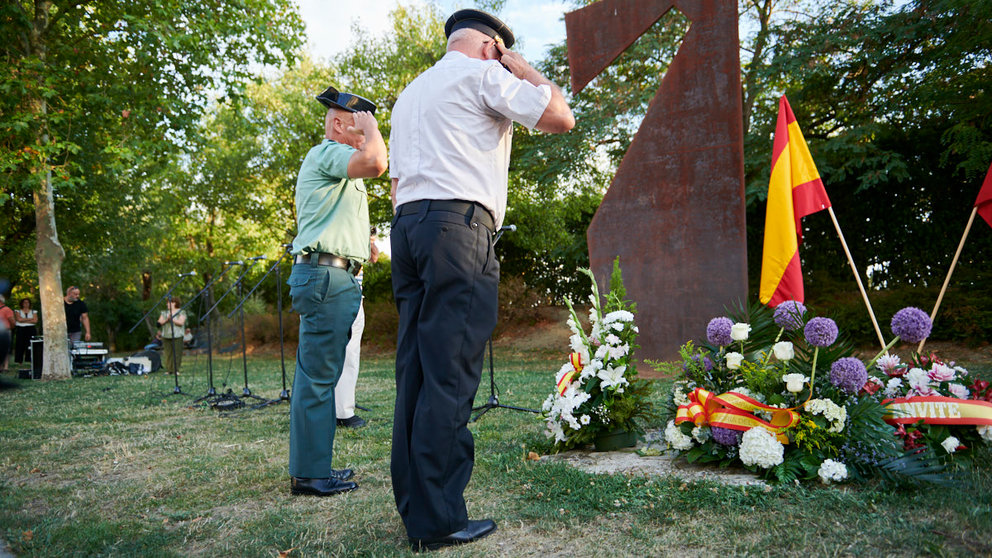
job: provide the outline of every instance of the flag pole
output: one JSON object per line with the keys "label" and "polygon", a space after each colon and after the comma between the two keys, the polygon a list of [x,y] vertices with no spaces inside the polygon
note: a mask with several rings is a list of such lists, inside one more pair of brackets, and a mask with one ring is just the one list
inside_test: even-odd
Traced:
{"label": "flag pole", "polygon": [[[971,213],[962,237],[955,253],[950,267],[934,307],[930,315],[931,323],[934,320],[946,291],[952,274],[958,261],[965,242],[978,210],[977,204]],[[925,337],[920,343],[917,349],[917,353],[921,352],[926,341]]]}
{"label": "flag pole", "polygon": [[828,206],[827,209],[837,232],[847,258],[856,280],[858,286],[867,308],[873,325],[881,346],[884,350],[886,344],[864,287],[860,278],[860,274],[855,265],[847,244],[838,222],[833,211],[832,206]]}

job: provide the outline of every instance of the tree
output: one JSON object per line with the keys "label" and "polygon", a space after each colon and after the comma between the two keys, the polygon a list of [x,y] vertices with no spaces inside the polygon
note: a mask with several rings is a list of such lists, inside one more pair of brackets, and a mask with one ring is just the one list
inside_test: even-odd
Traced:
{"label": "tree", "polygon": [[[6,205],[23,212],[33,207],[35,248],[45,339],[53,340],[66,338],[62,302],[61,266],[65,255],[56,227],[56,209],[62,199],[92,186],[92,193],[126,205],[140,199],[142,178],[164,156],[183,145],[202,108],[208,91],[236,91],[252,76],[251,65],[283,63],[300,43],[301,20],[288,0],[218,0],[193,3],[171,0],[69,2],[50,0],[16,0],[0,6],[0,29],[7,40],[0,47],[4,63],[0,75],[3,145],[0,154]],[[45,351],[44,376],[69,377],[68,357],[61,351]],[[16,227],[3,232],[22,241],[29,237],[25,212],[15,216]]]}

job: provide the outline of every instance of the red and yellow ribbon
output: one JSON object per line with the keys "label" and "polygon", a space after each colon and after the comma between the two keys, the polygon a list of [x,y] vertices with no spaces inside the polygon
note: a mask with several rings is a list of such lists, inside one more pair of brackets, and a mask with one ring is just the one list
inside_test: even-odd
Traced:
{"label": "red and yellow ribbon", "polygon": [[889,403],[889,411],[885,418],[886,422],[893,424],[911,424],[922,420],[928,424],[969,425],[992,425],[992,403],[980,400],[965,400],[956,398],[940,396],[917,396],[908,398],[886,399],[883,404]]}
{"label": "red and yellow ribbon", "polygon": [[[781,443],[788,444],[788,438],[783,431],[798,421],[799,415],[793,411],[765,405],[751,398],[732,391],[718,396],[702,388],[697,388],[688,394],[689,404],[679,406],[674,424],[691,421],[698,426],[716,426],[741,431],[746,431],[756,426],[761,426],[772,432]],[[752,415],[755,410],[764,410],[772,413],[772,419],[767,422]]]}
{"label": "red and yellow ribbon", "polygon": [[581,354],[577,352],[574,352],[569,355],[569,360],[573,367],[573,370],[567,372],[557,381],[557,387],[559,395],[563,395],[568,386],[572,381],[574,377],[582,371],[583,367],[581,360]]}

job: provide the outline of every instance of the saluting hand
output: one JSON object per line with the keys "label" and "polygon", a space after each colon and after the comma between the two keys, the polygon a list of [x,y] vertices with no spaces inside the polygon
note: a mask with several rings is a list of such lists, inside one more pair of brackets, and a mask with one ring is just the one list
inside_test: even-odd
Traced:
{"label": "saluting hand", "polygon": [[514,76],[520,79],[527,79],[530,74],[535,71],[527,61],[519,54],[507,48],[499,42],[495,42],[495,45],[500,54],[500,63],[504,65]]}

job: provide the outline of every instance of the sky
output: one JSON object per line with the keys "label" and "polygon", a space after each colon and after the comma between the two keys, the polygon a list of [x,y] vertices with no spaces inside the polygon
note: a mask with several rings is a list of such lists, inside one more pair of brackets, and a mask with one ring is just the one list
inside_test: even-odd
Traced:
{"label": "sky", "polygon": [[[388,13],[399,4],[399,0],[363,0],[355,1],[333,0],[296,0],[307,29],[309,53],[316,59],[326,60],[347,48],[352,41],[352,24],[357,21],[361,27],[376,35],[381,35],[389,29]],[[544,58],[548,45],[559,42],[565,38],[564,13],[572,9],[570,3],[565,0],[506,0],[503,11],[496,15],[512,29],[518,42],[513,48],[522,54],[529,62],[534,63]],[[458,9],[476,6],[465,0],[432,0],[446,17]],[[403,4],[407,6],[428,4],[428,0],[403,0]]]}

